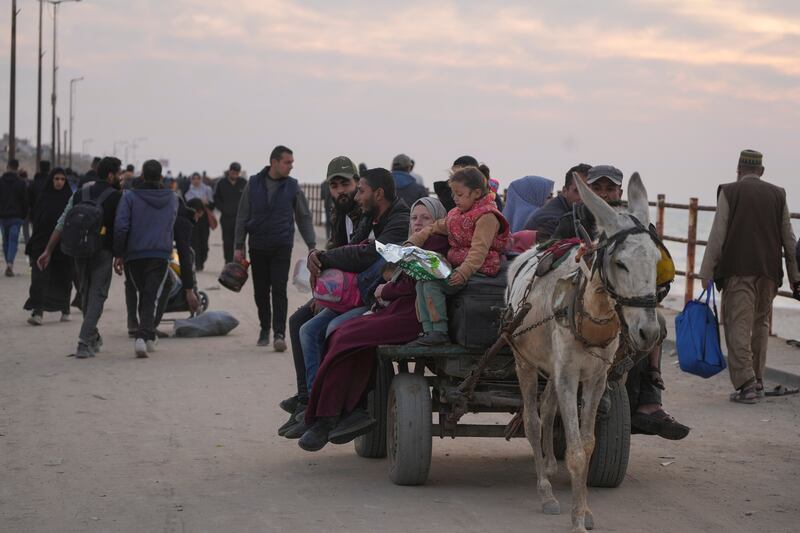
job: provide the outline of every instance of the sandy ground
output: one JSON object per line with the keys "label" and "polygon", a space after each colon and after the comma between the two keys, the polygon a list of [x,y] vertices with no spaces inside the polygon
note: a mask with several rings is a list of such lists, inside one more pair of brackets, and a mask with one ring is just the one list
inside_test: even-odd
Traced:
{"label": "sandy ground", "polygon": [[[387,479],[387,461],[357,458],[351,445],[332,446],[312,455],[275,433],[285,416],[276,403],[293,392],[291,356],[256,347],[257,323],[250,285],[239,295],[223,290],[209,290],[212,308],[232,311],[242,324],[227,337],[202,340],[166,339],[151,359],[135,360],[125,329],[123,283],[116,277],[101,325],[106,347],[97,358],[83,361],[65,357],[74,349],[79,323],[58,324],[56,315],[47,315],[44,327],[28,327],[22,307],[30,277],[26,273],[13,279],[0,278],[0,510],[0,532],[116,532],[449,531],[568,531],[569,515],[545,516],[539,510],[531,451],[524,440],[480,439],[436,440],[429,484],[421,487],[397,487]],[[681,373],[669,358],[664,364],[665,404],[680,420],[695,428],[685,441],[675,442],[634,435],[628,475],[620,489],[590,489],[590,501],[599,531],[798,531],[800,527],[800,434],[800,396],[765,401],[752,407],[727,402],[729,385],[726,374],[704,381]],[[208,272],[199,274],[201,288],[214,287],[222,259],[216,231]],[[563,510],[569,507],[568,477],[563,468],[554,483]],[[290,289],[291,309],[303,302],[303,296]]]}

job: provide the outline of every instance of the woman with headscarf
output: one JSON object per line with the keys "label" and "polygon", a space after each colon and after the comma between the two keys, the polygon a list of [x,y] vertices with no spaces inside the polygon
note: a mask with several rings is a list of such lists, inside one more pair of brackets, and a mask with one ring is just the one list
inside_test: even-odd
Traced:
{"label": "woman with headscarf", "polygon": [[510,229],[512,233],[525,229],[525,224],[530,216],[543,206],[552,195],[554,184],[552,180],[538,176],[526,176],[512,182],[507,190],[506,205],[502,213],[510,225]]}
{"label": "woman with headscarf", "polygon": [[[371,387],[375,366],[377,345],[404,344],[417,338],[422,328],[417,318],[415,303],[416,299],[415,281],[404,274],[399,274],[375,290],[376,299],[386,304],[374,312],[345,322],[328,339],[322,363],[316,375],[305,416],[309,428],[300,440],[300,446],[307,451],[317,451],[327,443],[330,435],[339,444],[349,442],[359,435],[367,432],[375,422],[365,410],[359,407]],[[425,197],[413,202],[410,218],[410,235],[446,217],[447,211],[437,198]],[[434,235],[426,241],[424,248],[446,255],[448,246],[446,236]]]}
{"label": "woman with headscarf", "polygon": [[36,259],[43,253],[60,217],[72,194],[65,171],[61,168],[53,168],[49,174],[32,210],[31,217],[33,232],[24,251],[31,259],[32,266],[29,296],[23,308],[33,312],[27,322],[32,325],[42,325],[43,312],[61,312],[61,321],[70,321],[70,297],[73,274],[73,259],[62,253],[58,247],[53,252],[50,262],[45,270],[40,270],[36,264]]}

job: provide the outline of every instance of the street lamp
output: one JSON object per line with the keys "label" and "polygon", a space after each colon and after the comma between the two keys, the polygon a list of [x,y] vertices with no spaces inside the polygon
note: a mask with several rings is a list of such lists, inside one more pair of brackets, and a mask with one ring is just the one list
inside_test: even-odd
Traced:
{"label": "street lamp", "polygon": [[85,78],[81,76],[81,77],[70,79],[70,91],[69,114],[69,133],[68,160],[68,167],[72,168],[73,135],[74,117],[73,112],[74,90],[75,84],[83,80]]}
{"label": "street lamp", "polygon": [[133,140],[131,144],[132,152],[132,160],[134,165],[138,164],[137,163],[136,158],[136,151],[139,146],[138,142],[147,141],[147,137],[140,137],[142,138],[137,138]]}
{"label": "street lamp", "polygon": [[15,117],[16,101],[16,38],[17,16],[18,13],[16,0],[12,0],[12,11],[10,65],[10,82],[9,115],[9,135],[8,158],[10,160],[16,157]]}
{"label": "street lamp", "polygon": [[[51,155],[54,162],[56,158],[57,126],[56,116],[57,86],[57,20],[58,6],[63,3],[68,2],[80,2],[80,0],[40,0],[40,8],[42,1],[46,1],[53,5],[53,47],[52,54],[53,58],[52,67],[52,85],[51,104],[52,108],[51,125]],[[41,74],[39,81],[41,85]],[[41,60],[41,52],[40,54],[40,62]]]}

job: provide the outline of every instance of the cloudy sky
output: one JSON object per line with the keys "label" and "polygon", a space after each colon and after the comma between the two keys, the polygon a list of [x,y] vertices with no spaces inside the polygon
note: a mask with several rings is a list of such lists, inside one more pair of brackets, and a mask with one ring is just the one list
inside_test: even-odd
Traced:
{"label": "cloudy sky", "polygon": [[[743,147],[763,150],[769,180],[788,188],[793,210],[800,210],[797,164],[800,120],[800,1],[687,0],[521,1],[421,1],[155,0],[85,0],[59,9],[59,115],[67,116],[68,79],[84,75],[78,91],[75,145],[90,137],[93,153],[111,153],[114,141],[140,139],[135,162],[151,157],[169,158],[173,172],[203,170],[216,175],[234,159],[251,172],[262,168],[273,145],[286,144],[295,150],[295,176],[305,181],[322,179],[328,159],[341,153],[372,166],[387,165],[399,151],[411,155],[428,182],[442,178],[454,157],[468,153],[487,163],[504,184],[522,175],[537,174],[562,180],[565,169],[578,162],[615,164],[627,174],[640,170],[651,193],[665,192],[670,200],[682,201],[694,194],[709,202],[719,182],[732,179],[738,153]],[[19,0],[18,94],[17,135],[35,140],[37,1]],[[52,15],[45,15],[45,140],[49,140],[49,101]],[[0,17],[3,39],[0,69],[8,73],[9,2],[5,2]],[[8,81],[0,85],[0,98],[7,102]],[[8,107],[3,104],[0,116],[5,131]]]}

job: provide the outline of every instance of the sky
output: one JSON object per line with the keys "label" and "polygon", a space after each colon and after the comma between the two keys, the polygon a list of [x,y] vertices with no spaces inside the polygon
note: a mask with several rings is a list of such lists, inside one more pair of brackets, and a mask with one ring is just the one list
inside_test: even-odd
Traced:
{"label": "sky", "polygon": [[[628,176],[639,170],[651,195],[665,192],[668,201],[685,202],[691,195],[712,203],[718,183],[734,180],[738,152],[746,147],[763,151],[767,179],[787,189],[791,210],[800,211],[797,157],[800,132],[800,1],[738,0],[470,1],[420,1],[156,0],[85,0],[60,6],[58,21],[58,112],[67,122],[69,78],[82,77],[75,102],[75,148],[89,138],[88,152],[111,155],[115,141],[137,141],[135,158],[129,146],[128,158],[138,165],[148,157],[169,159],[172,172],[200,170],[218,176],[234,159],[252,174],[266,165],[271,147],[281,143],[295,150],[294,176],[303,181],[322,181],[329,159],[341,154],[371,166],[390,166],[394,154],[410,154],[427,183],[444,178],[454,158],[468,153],[489,166],[505,187],[515,178],[532,174],[550,177],[560,184],[567,169],[578,162],[616,165]],[[17,136],[35,140],[38,1],[18,0]],[[49,142],[52,29],[52,7],[45,16],[43,138]],[[9,73],[10,2],[0,7],[0,72]],[[1,105],[0,130],[6,131],[9,106]],[[9,83],[4,73],[0,101],[8,102]]]}

